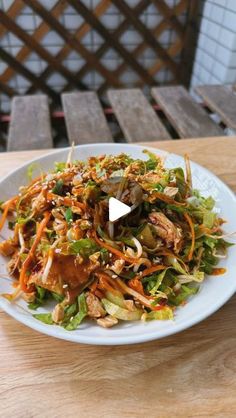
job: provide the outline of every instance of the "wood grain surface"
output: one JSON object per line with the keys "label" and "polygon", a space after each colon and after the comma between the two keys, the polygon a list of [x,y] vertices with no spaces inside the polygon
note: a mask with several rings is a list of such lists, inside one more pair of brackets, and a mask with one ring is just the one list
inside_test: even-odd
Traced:
{"label": "wood grain surface", "polygon": [[165,139],[170,139],[170,135],[140,89],[122,89],[118,90],[108,90],[107,94],[124,135],[128,142],[153,141]]}
{"label": "wood grain surface", "polygon": [[224,123],[230,128],[236,130],[236,95],[235,91],[234,86],[218,85],[210,85],[208,86],[199,86],[195,88],[196,93],[203,99],[208,107],[212,110],[218,113]]}
{"label": "wood grain surface", "polygon": [[178,133],[181,138],[186,138],[218,136],[223,135],[223,130],[211,119],[203,108],[198,105],[183,86],[173,86],[169,87],[155,87],[150,90],[154,98],[160,106],[163,111]]}
{"label": "wood grain surface", "polygon": [[109,128],[102,108],[97,95],[95,92],[77,92],[75,93],[66,93],[62,94],[62,99],[68,136],[70,143],[81,144],[85,144],[97,142],[113,142],[111,132]]}
{"label": "wood grain surface", "polygon": [[47,95],[37,95],[33,96],[27,95],[29,96],[17,96],[13,98],[12,103],[11,121],[10,122],[8,140],[7,145],[8,151],[42,149],[53,147],[50,118],[48,99]]}
{"label": "wood grain surface", "polygon": [[[236,297],[234,296],[226,305],[208,319],[181,333],[158,341],[130,346],[99,347],[76,344],[58,340],[40,334],[15,321],[4,313],[0,311],[0,393],[1,417],[44,418],[50,417],[111,418],[150,418],[183,418],[187,417],[216,418],[234,418],[236,414],[236,334],[235,319]],[[172,152],[182,154],[187,152],[191,159],[210,169],[236,191],[236,137],[218,138],[156,142],[149,145]],[[41,155],[46,151],[0,153],[0,176],[4,175],[31,158]]]}

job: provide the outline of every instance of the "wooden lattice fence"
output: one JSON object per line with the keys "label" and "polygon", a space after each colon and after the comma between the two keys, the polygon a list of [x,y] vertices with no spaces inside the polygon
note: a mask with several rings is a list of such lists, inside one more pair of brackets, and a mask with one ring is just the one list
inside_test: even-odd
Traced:
{"label": "wooden lattice fence", "polygon": [[[96,6],[92,9],[86,5],[92,3],[73,0],[60,0],[53,3],[53,7],[49,10],[45,6],[45,2],[34,0],[14,0],[8,10],[0,10],[0,59],[7,65],[0,75],[0,91],[5,95],[11,97],[19,93],[30,94],[41,91],[47,94],[56,105],[60,102],[59,92],[75,89],[86,90],[91,88],[85,77],[92,71],[96,71],[100,81],[96,88],[101,96],[108,87],[141,86],[149,86],[161,84],[158,80],[158,74],[164,70],[168,71],[168,76],[166,82],[188,84],[191,67],[191,63],[189,59],[189,43],[192,39],[192,24],[195,17],[198,3],[194,0],[177,0],[172,2],[161,0],[146,0],[132,1],[115,0],[111,1],[107,0],[96,1]],[[19,22],[19,17],[27,6],[41,22],[29,33]],[[51,30],[58,35],[62,41],[60,48],[55,55],[44,45],[43,40]],[[103,21],[102,17],[111,7],[115,8],[121,17],[120,23],[111,31]],[[81,23],[72,31],[63,24],[63,13],[69,8],[80,17]],[[154,7],[159,15],[158,23],[152,29],[146,25],[142,17],[150,6]],[[125,39],[125,35],[131,26],[134,31],[139,35],[140,42],[130,51],[121,39]],[[26,65],[28,57],[34,52],[44,64],[42,70],[35,72]],[[73,52],[83,59],[83,65],[76,71],[69,68],[66,62],[67,57]],[[8,33],[19,39],[21,45],[17,53],[13,53],[3,42]],[[83,41],[91,31],[101,38],[99,46],[92,49],[87,47]],[[117,58],[116,68],[108,68],[104,63],[103,57],[111,50],[115,51]],[[60,89],[56,89],[50,84],[50,79],[55,73],[63,78],[64,82]],[[17,74],[27,81],[24,91],[18,89],[12,81]],[[128,70],[135,74],[134,81],[129,83],[123,80],[123,74]],[[147,50],[151,50],[154,58],[144,65],[142,58]],[[166,44],[161,41],[161,37],[167,30],[172,36],[173,40]],[[191,50],[194,46],[192,41]]]}

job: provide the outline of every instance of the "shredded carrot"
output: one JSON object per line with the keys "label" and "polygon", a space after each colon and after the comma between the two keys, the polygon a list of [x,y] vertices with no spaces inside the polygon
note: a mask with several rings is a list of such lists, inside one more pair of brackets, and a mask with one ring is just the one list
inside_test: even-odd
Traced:
{"label": "shredded carrot", "polygon": [[130,263],[131,264],[136,263],[138,260],[134,258],[128,256],[123,253],[119,250],[115,248],[110,245],[99,239],[95,231],[93,232],[93,236],[95,240],[101,247],[105,248],[112,253],[116,255],[126,261]]}
{"label": "shredded carrot", "polygon": [[150,300],[148,300],[152,298],[150,298],[145,295],[144,295],[130,287],[125,284],[121,279],[117,279],[117,281],[116,281],[122,290],[124,294],[126,293],[131,295],[137,299],[141,302],[141,304],[145,306],[154,311],[159,310],[163,308],[163,306],[159,305],[152,305]]}
{"label": "shredded carrot", "polygon": [[100,290],[96,289],[94,292],[94,295],[98,297],[99,299],[103,299],[105,296],[104,295]]}
{"label": "shredded carrot", "polygon": [[12,199],[8,200],[3,212],[3,214],[0,220],[0,232],[3,227],[7,218],[9,212],[11,208],[12,203],[14,203],[17,198],[18,197],[13,197]]}
{"label": "shredded carrot", "polygon": [[209,228],[205,227],[202,223],[200,226],[199,224],[199,228],[203,234],[211,234],[215,232],[219,231],[220,227],[219,229],[219,226],[211,228]]}
{"label": "shredded carrot", "polygon": [[143,286],[141,281],[136,278],[129,280],[128,283],[129,287],[130,287],[139,293],[144,296],[146,296],[144,292]]}
{"label": "shredded carrot", "polygon": [[47,200],[50,201],[56,199],[60,199],[63,205],[71,207],[71,206],[75,206],[80,208],[84,210],[86,209],[86,204],[85,204],[81,202],[75,201],[70,198],[66,196],[67,197],[60,196],[50,192],[48,192],[47,195]]}
{"label": "shredded carrot", "polygon": [[157,271],[163,270],[167,268],[168,267],[163,265],[159,264],[161,265],[156,265],[146,269],[141,272],[142,273],[141,276],[139,275],[136,277],[138,278],[147,276]]}
{"label": "shredded carrot", "polygon": [[44,212],[44,217],[40,224],[38,229],[36,235],[34,242],[28,254],[26,259],[23,264],[20,274],[20,278],[19,279],[21,290],[25,291],[27,293],[28,289],[25,282],[25,278],[27,269],[33,257],[38,244],[41,238],[45,228],[50,218],[51,214],[50,212]]}
{"label": "shredded carrot", "polygon": [[173,252],[169,250],[166,249],[156,253],[157,256],[168,256],[176,258],[180,263],[184,266],[185,270],[188,270],[188,267],[187,266],[182,259]]}
{"label": "shredded carrot", "polygon": [[212,273],[211,271],[211,275],[220,275],[225,274],[227,270],[225,269],[227,268],[213,268]]}
{"label": "shredded carrot", "polygon": [[166,203],[175,205],[176,206],[186,206],[186,203],[175,201],[172,197],[168,196],[163,193],[155,191],[155,192],[152,193],[150,197],[153,198],[158,199]]}
{"label": "shredded carrot", "polygon": [[112,278],[107,274],[103,272],[99,272],[96,274],[99,279],[99,281],[98,288],[109,291],[113,293],[117,293],[117,290],[120,289]]}
{"label": "shredded carrot", "polygon": [[191,236],[192,240],[190,249],[187,259],[188,257],[188,261],[190,261],[192,260],[195,244],[195,234],[194,225],[192,220],[188,213],[184,213],[184,216],[188,223],[190,228]]}
{"label": "shredded carrot", "polygon": [[98,284],[97,280],[96,280],[88,286],[92,293],[94,293],[96,289]]}

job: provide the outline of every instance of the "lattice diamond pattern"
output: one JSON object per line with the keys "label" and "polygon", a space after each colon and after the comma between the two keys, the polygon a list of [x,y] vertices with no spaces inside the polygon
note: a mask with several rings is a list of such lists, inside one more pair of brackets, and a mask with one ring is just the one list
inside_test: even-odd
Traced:
{"label": "lattice diamond pattern", "polygon": [[0,0],[0,87],[2,103],[1,111],[8,110],[7,98],[15,94],[24,94],[42,91],[49,95],[55,103],[59,103],[59,92],[71,89],[96,89],[102,95],[108,87],[149,86],[155,83],[178,82],[177,76],[181,65],[181,53],[184,47],[185,24],[190,0],[86,0],[80,2],[73,0]]}

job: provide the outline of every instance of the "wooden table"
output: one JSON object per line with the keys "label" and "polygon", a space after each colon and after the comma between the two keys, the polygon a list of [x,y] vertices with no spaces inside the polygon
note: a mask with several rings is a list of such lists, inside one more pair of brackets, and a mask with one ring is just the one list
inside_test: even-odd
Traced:
{"label": "wooden table", "polygon": [[[50,338],[26,327],[0,311],[0,405],[2,417],[53,417],[108,418],[143,417],[159,418],[212,417],[224,418],[236,416],[236,334],[235,319],[236,297],[234,296],[226,305],[208,319],[188,330],[176,335],[157,341],[138,345],[109,347],[80,345]],[[150,145],[181,154],[187,152],[192,159],[210,169],[236,191],[236,137],[221,137],[217,138],[156,142]],[[0,175],[4,175],[30,158],[41,155],[46,151],[30,151],[0,154]]]}

